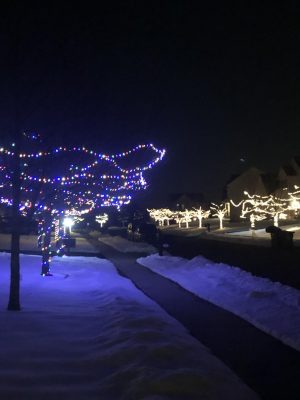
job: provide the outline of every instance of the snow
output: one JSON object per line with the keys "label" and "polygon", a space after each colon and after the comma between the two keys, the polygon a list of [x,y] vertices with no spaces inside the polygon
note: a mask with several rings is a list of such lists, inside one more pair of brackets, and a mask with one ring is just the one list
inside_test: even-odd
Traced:
{"label": "snow", "polygon": [[121,252],[127,253],[130,252],[142,253],[149,254],[156,253],[157,249],[153,246],[147,243],[143,242],[133,242],[118,236],[111,236],[105,235],[107,236],[102,236],[97,239],[102,242],[107,245],[108,245]]}
{"label": "snow", "polygon": [[[271,240],[271,235],[265,231],[265,227],[264,229],[246,230],[242,230],[231,232],[224,232],[224,236],[233,237],[246,238],[259,239],[270,242]],[[299,245],[300,235],[300,229],[299,225],[291,224],[292,225],[279,226],[279,228],[285,231],[294,232],[293,238],[294,242],[295,245]]]}
{"label": "snow", "polygon": [[96,258],[72,257],[54,258],[52,265],[53,277],[40,277],[40,257],[22,255],[21,260],[21,312],[6,312],[9,284],[9,254],[0,253],[0,341],[1,345],[0,366],[0,398],[10,400],[42,400],[62,399],[66,400],[131,399],[157,400],[166,399],[257,399],[256,395],[247,387],[220,361],[210,354],[209,350],[188,334],[184,328],[141,292],[128,280],[118,274],[115,268],[109,261]]}
{"label": "snow", "polygon": [[201,256],[189,260],[177,257],[160,256],[156,254],[136,260],[141,264],[162,275],[176,282],[186,289],[200,297],[209,301],[241,317],[267,333],[300,351],[300,291],[265,278],[257,277],[238,268],[224,264],[212,262]]}
{"label": "snow", "polygon": [[258,236],[261,238],[265,238],[270,240],[270,233],[268,233],[264,230],[266,229],[260,229],[254,230],[248,229],[250,230],[238,231],[232,232],[228,232],[225,234],[232,236],[243,236],[247,237]]}

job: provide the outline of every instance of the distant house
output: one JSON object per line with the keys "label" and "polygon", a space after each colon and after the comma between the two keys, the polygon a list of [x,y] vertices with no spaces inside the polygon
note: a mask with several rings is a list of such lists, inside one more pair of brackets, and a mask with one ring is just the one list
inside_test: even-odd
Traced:
{"label": "distant house", "polygon": [[285,187],[289,189],[287,190],[293,190],[294,186],[295,185],[300,186],[300,157],[295,157],[290,160],[290,162],[280,167],[278,174],[278,178],[280,182],[280,188],[284,188]]}
{"label": "distant house", "polygon": [[[257,195],[265,196],[271,194],[277,189],[278,185],[278,178],[276,174],[266,173],[254,167],[251,167],[240,175],[233,177],[233,179],[227,183],[226,190],[226,197],[227,201],[232,201],[235,205],[239,204],[241,200],[245,198],[245,191],[252,195],[256,194]],[[230,207],[230,216],[231,220],[237,220],[240,218],[241,210],[241,206],[236,207],[231,204]]]}
{"label": "distant house", "polygon": [[203,206],[204,201],[204,197],[202,193],[177,193],[169,196],[170,202],[170,208],[180,210],[190,209],[193,207],[197,207]]}
{"label": "distant house", "polygon": [[[266,196],[272,194],[280,198],[286,196],[286,188],[292,191],[295,185],[300,186],[300,157],[294,157],[287,163],[280,167],[277,173],[266,173],[254,167],[250,168],[241,174],[233,176],[227,184],[226,187],[226,200],[228,201],[232,200],[236,204],[240,203],[243,198],[245,198],[244,192],[246,191],[251,195],[255,195]],[[230,216],[232,220],[238,220],[241,213],[241,207],[234,207],[231,203],[230,210]]]}

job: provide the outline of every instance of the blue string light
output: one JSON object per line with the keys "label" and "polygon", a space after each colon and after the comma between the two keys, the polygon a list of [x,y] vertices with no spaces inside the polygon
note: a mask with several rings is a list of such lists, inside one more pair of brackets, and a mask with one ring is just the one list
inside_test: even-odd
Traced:
{"label": "blue string light", "polygon": [[[84,213],[96,207],[114,207],[118,209],[132,200],[132,193],[138,191],[146,189],[148,185],[143,173],[154,167],[165,155],[165,150],[156,148],[152,143],[139,145],[127,151],[111,155],[99,153],[81,146],[68,148],[60,147],[47,151],[42,151],[27,153],[22,151],[19,155],[21,163],[21,191],[27,197],[20,202],[20,211],[25,217],[33,206],[36,218],[40,220],[39,224],[38,243],[42,250],[43,259],[42,264],[42,276],[48,276],[50,270],[49,266],[51,258],[51,244],[50,235],[55,220],[59,220],[65,215],[69,215],[79,209]],[[12,206],[12,173],[10,169],[10,160],[14,155],[14,143],[11,150],[0,146],[0,194],[1,192],[0,202],[9,206]],[[72,154],[81,159],[86,157],[86,164],[82,166],[70,162],[63,175],[39,174],[39,170],[43,171],[44,168],[39,168],[36,163],[40,160],[49,166],[50,161],[55,167],[60,166],[60,161],[57,157],[64,156],[64,161]],[[125,168],[121,166],[123,158],[134,156],[142,151],[150,151],[155,154],[151,161],[147,161],[144,165],[136,166],[132,168]],[[29,134],[24,133],[25,138],[36,141],[40,139],[40,135],[33,133]],[[39,190],[39,199],[33,203],[29,198]],[[60,245],[57,250],[57,254],[62,254],[64,246],[60,236]],[[104,168],[107,172],[103,173]]]}

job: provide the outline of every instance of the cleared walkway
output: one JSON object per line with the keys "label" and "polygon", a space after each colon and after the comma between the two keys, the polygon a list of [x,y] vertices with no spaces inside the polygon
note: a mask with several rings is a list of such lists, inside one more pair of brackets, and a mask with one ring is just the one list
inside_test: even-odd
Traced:
{"label": "cleared walkway", "polygon": [[300,399],[300,353],[261,331],[245,321],[227,311],[199,298],[182,288],[177,284],[136,263],[136,258],[142,255],[121,253],[93,238],[88,238],[91,244],[97,248],[100,254],[112,261],[121,274],[127,277],[141,290],[186,327],[191,334],[210,349],[215,355],[229,366],[246,383],[264,399]]}

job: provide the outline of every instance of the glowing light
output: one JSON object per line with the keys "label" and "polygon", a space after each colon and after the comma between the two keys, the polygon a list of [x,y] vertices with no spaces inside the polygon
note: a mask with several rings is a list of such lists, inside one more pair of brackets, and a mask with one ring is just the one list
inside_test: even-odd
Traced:
{"label": "glowing light", "polygon": [[102,214],[104,215],[100,215],[96,216],[96,222],[100,224],[101,228],[102,228],[104,224],[108,221],[108,215],[106,214]]}
{"label": "glowing light", "polygon": [[200,205],[199,209],[195,208],[193,208],[196,219],[198,219],[199,223],[199,228],[202,228],[202,220],[209,217],[210,213],[210,210],[203,210],[201,206]]}
{"label": "glowing light", "polygon": [[266,219],[269,217],[273,218],[274,226],[278,227],[280,219],[286,219],[287,217],[286,211],[289,209],[289,205],[287,199],[280,199],[272,195],[266,196],[255,195],[251,195],[245,191],[244,194],[248,197],[242,200],[239,204],[235,204],[231,200],[231,204],[238,208],[242,204],[241,218],[248,218],[249,216],[250,221],[251,229],[255,229],[256,222]]}
{"label": "glowing light", "polygon": [[[159,209],[147,209],[151,218],[158,222],[159,226],[163,226],[165,225],[169,226],[170,221],[173,220],[179,225],[180,229],[184,223],[186,228],[189,228],[189,223],[196,218],[198,218],[198,214],[199,210],[195,211],[186,209],[185,211],[173,211],[169,209],[165,208]],[[209,212],[202,214],[208,216]]]}
{"label": "glowing light", "polygon": [[185,211],[180,211],[176,212],[175,219],[175,220],[179,225],[180,228],[181,226],[181,224],[185,222],[186,228],[189,228],[189,224],[192,220],[194,215],[194,212],[191,210],[186,209]]}
{"label": "glowing light", "polygon": [[[76,147],[59,147],[46,151],[27,152],[23,151],[19,154],[21,169],[20,177],[21,183],[22,200],[19,206],[21,213],[25,216],[29,214],[39,220],[39,229],[38,242],[43,254],[43,275],[46,275],[46,268],[49,264],[51,255],[49,238],[51,234],[52,225],[54,226],[56,242],[60,241],[61,233],[59,220],[65,216],[64,230],[71,229],[74,223],[82,220],[82,216],[99,207],[115,207],[119,210],[121,206],[129,203],[132,199],[132,193],[138,191],[146,189],[148,185],[144,175],[146,171],[154,167],[165,156],[165,151],[157,148],[151,143],[139,145],[127,151],[111,155],[98,153],[82,146]],[[0,202],[12,206],[12,186],[11,159],[15,154],[12,150],[0,147],[1,158],[0,171]],[[145,155],[143,165],[135,165],[130,168],[123,168],[123,158],[129,157],[133,163],[137,153],[143,151]],[[26,138],[37,141],[40,135],[23,133]],[[80,161],[81,165],[75,165],[74,156]],[[57,253],[62,251],[63,246],[58,248]],[[61,169],[60,173],[54,173],[59,168]],[[49,168],[53,164],[53,173]],[[70,226],[70,217],[73,221]],[[45,171],[49,171],[46,175]]]}
{"label": "glowing light", "polygon": [[169,209],[163,208],[159,209],[147,209],[151,218],[152,218],[157,222],[159,223],[159,226],[163,226],[166,222],[166,225],[169,225],[169,221],[172,219],[174,219],[174,212]]}
{"label": "glowing light", "polygon": [[63,221],[63,225],[65,230],[65,233],[69,231],[71,234],[71,229],[74,224],[74,223],[73,219],[69,217],[65,217]]}
{"label": "glowing light", "polygon": [[288,209],[293,211],[296,216],[298,216],[300,208],[300,191],[298,186],[294,185],[295,190],[294,192],[290,192],[288,193],[289,199],[288,197],[289,204]]}
{"label": "glowing light", "polygon": [[219,205],[212,203],[210,209],[213,213],[212,212],[212,216],[215,216],[219,218],[219,229],[223,229],[223,221],[224,217],[228,214],[228,208],[226,204],[221,204]]}

